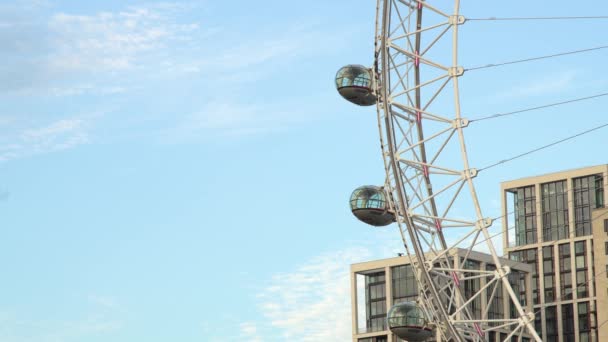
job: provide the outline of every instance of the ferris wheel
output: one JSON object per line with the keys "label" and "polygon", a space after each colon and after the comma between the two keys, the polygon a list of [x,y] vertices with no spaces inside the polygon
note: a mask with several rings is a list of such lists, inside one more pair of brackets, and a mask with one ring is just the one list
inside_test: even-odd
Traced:
{"label": "ferris wheel", "polygon": [[[461,115],[459,88],[459,79],[465,71],[458,61],[459,27],[466,23],[466,17],[460,14],[460,1],[378,0],[375,35],[375,58],[373,66],[349,65],[339,70],[336,76],[336,86],[342,96],[353,103],[364,106],[376,105],[379,133],[386,174],[385,184],[381,186],[366,186],[356,189],[351,196],[351,209],[360,220],[375,226],[396,225],[417,277],[419,296],[418,302],[397,304],[389,312],[388,325],[397,336],[407,341],[423,341],[432,337],[432,330],[444,341],[485,341],[486,333],[501,330],[509,332],[505,342],[513,337],[541,341],[534,328],[534,313],[525,311],[521,303],[521,294],[514,291],[510,281],[511,269],[502,263],[495,249],[489,231],[494,219],[484,217],[475,188],[475,179],[480,171],[469,164],[465,134],[469,121]],[[478,309],[478,304],[482,299],[488,305],[505,289],[508,317],[494,317]],[[469,267],[468,258],[476,246],[483,246],[486,253],[490,254],[495,269],[474,269]],[[481,278],[483,286],[465,289],[465,282]],[[466,250],[466,258],[453,257],[455,249]],[[472,214],[463,213],[463,208]]]}

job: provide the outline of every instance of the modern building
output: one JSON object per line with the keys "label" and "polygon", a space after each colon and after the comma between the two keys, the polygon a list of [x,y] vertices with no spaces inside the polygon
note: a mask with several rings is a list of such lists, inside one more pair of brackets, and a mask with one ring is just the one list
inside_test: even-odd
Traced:
{"label": "modern building", "polygon": [[[394,342],[401,341],[388,329],[386,318],[388,310],[395,304],[403,302],[411,302],[416,301],[418,294],[417,284],[413,269],[407,256],[398,257],[353,264],[350,269],[352,312],[352,342]],[[498,291],[491,303],[487,303],[487,298],[492,296],[490,288],[483,292],[481,296],[474,300],[471,307],[475,316],[480,317],[482,312],[488,309],[488,319],[509,318],[510,313],[508,296],[505,289],[499,286]],[[532,269],[530,265],[510,260],[502,260],[503,265],[509,266],[511,270],[509,277],[514,289],[527,304],[532,302],[532,292],[528,290],[531,285],[532,279],[531,275]],[[490,255],[473,251],[467,258],[467,250],[459,249],[451,252],[450,256],[456,268],[484,270],[495,270],[492,260]],[[486,277],[472,280],[465,280],[461,285],[464,295],[468,292],[476,293],[486,285]],[[486,333],[486,341],[491,342],[502,341],[508,336],[508,331],[501,330],[494,332]],[[441,341],[439,337],[435,337],[435,341]],[[530,307],[524,309],[529,312]]]}
{"label": "modern building", "polygon": [[532,266],[532,303],[536,316],[535,327],[544,342],[608,342],[608,212],[605,187],[608,180],[608,164],[508,181],[501,183],[503,224],[503,250],[510,259],[526,263]]}

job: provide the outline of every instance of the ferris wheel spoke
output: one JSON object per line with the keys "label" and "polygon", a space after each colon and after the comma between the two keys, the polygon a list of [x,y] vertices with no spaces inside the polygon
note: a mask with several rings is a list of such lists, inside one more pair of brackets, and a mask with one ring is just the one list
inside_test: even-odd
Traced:
{"label": "ferris wheel spoke", "polygon": [[452,27],[452,25],[449,25],[436,37],[435,38],[426,48],[422,50],[420,54],[422,55],[426,55],[426,54],[440,39],[444,37],[444,36]]}
{"label": "ferris wheel spoke", "polygon": [[389,47],[403,55],[409,58],[413,59],[415,64],[423,64],[439,69],[449,72],[450,67],[445,66],[438,63],[434,62],[429,59],[423,57],[416,51],[409,51],[394,43],[390,41]]}
{"label": "ferris wheel spoke", "polygon": [[[409,178],[405,178],[407,181],[408,186],[409,186],[413,193],[415,198],[418,202],[423,202],[423,198],[421,195],[421,190],[422,186],[424,183],[419,174],[415,174],[415,178],[417,182],[417,186],[414,186]],[[431,210],[428,208],[426,203],[424,203],[423,206],[424,212],[430,215]]]}
{"label": "ferris wheel spoke", "polygon": [[400,155],[404,154],[412,150],[413,150],[421,145],[426,143],[432,140],[434,140],[444,134],[450,132],[452,136],[455,131],[454,127],[449,127],[444,129],[438,132],[437,132],[423,140],[421,140],[410,145],[405,149],[397,152]]}
{"label": "ferris wheel spoke", "polygon": [[430,163],[433,164],[435,163],[448,144],[454,136],[456,132],[456,130],[455,129],[451,131],[449,135],[436,151],[435,155],[431,158]]}
{"label": "ferris wheel spoke", "polygon": [[421,108],[426,111],[436,99],[437,98],[439,94],[441,94],[451,79],[449,77],[433,94],[431,98],[428,100],[426,105]]}
{"label": "ferris wheel spoke", "polygon": [[[393,116],[393,120],[395,124],[399,129],[400,132],[402,133],[401,138],[398,142],[396,138],[396,149],[400,149],[404,143],[409,145],[414,141],[413,134],[413,129],[415,126],[414,122],[406,119],[408,126],[407,130],[404,129],[397,117]],[[415,150],[412,150],[412,154],[415,160],[420,160]],[[399,117],[399,118],[403,119],[403,116]]]}
{"label": "ferris wheel spoke", "polygon": [[399,96],[410,93],[411,92],[436,82],[449,77],[449,73],[444,75],[440,76],[425,82],[421,84],[411,88],[405,90],[394,95],[393,94],[393,98],[399,97]]}
{"label": "ferris wheel spoke", "polygon": [[405,24],[406,21],[408,21],[408,25],[412,16],[415,13],[415,9],[410,8],[408,9],[408,13],[405,17],[401,15],[399,8],[395,2],[392,2],[392,4],[393,8],[397,14],[399,21],[394,30],[389,33],[390,38],[391,37],[401,28],[404,32],[408,31]]}
{"label": "ferris wheel spoke", "polygon": [[414,31],[410,31],[404,34],[405,35],[395,36],[391,36],[392,41],[395,41],[407,38],[420,33],[433,30],[450,24],[449,20],[445,22],[442,22],[434,25],[425,27]]}
{"label": "ferris wheel spoke", "polygon": [[[419,304],[427,318],[435,323],[437,335],[449,341],[482,341],[485,333],[499,325],[514,327],[513,331],[523,336],[525,328],[538,341],[529,316],[522,309],[517,296],[511,288],[508,268],[503,268],[494,248],[488,231],[492,219],[483,218],[475,190],[474,181],[478,171],[469,167],[463,132],[469,121],[460,117],[458,79],[465,71],[457,65],[458,27],[466,21],[459,13],[460,0],[454,0],[453,13],[444,2],[413,0],[378,0],[375,58],[373,73],[374,95],[377,99],[378,124],[386,174],[385,191],[405,248],[411,259],[420,293]],[[512,304],[518,317],[508,320],[497,320],[489,306],[482,307],[481,301],[494,301],[497,296]],[[486,241],[496,272],[484,269],[469,260],[477,244]],[[453,87],[454,110],[445,111],[443,98],[451,82]],[[452,213],[462,205],[475,207],[475,216],[471,219]],[[452,44],[450,59],[437,57],[444,42]],[[453,160],[454,150],[460,150],[461,165]],[[445,113],[454,113],[454,117],[440,114],[438,107]],[[466,183],[471,192],[467,195],[463,190]]]}
{"label": "ferris wheel spoke", "polygon": [[425,173],[452,176],[463,177],[464,172],[451,169],[434,164],[411,160],[403,158],[397,154],[395,154],[395,158],[400,162],[404,164],[408,165],[414,168],[424,174]]}
{"label": "ferris wheel spoke", "polygon": [[406,6],[412,10],[417,10],[418,3],[414,4],[410,1],[402,0],[396,0],[398,1],[391,0],[392,3],[396,4],[397,2],[402,4]]}
{"label": "ferris wheel spoke", "polygon": [[463,259],[463,263],[466,264],[470,256],[471,252],[477,241],[481,233],[481,230],[477,230],[471,243],[470,242],[470,247],[469,247],[465,256]]}
{"label": "ferris wheel spoke", "polygon": [[391,88],[391,93],[395,91],[400,85],[404,91],[406,89],[408,88],[407,81],[407,79],[405,83],[403,79],[407,77],[414,66],[414,61],[412,60],[406,60],[405,64],[406,63],[410,63],[409,64],[403,75],[399,72],[399,67],[395,64],[394,57],[390,58],[391,65],[393,65],[392,69],[395,72],[399,79],[399,82],[396,82],[395,87]]}
{"label": "ferris wheel spoke", "polygon": [[433,121],[447,123],[453,123],[454,120],[423,110],[406,105],[396,101],[392,101],[391,104],[392,105],[405,112],[414,118],[417,118],[418,115],[420,115],[421,119],[431,120]]}
{"label": "ferris wheel spoke", "polygon": [[415,205],[408,208],[410,212],[411,212],[422,205],[424,203],[429,202],[442,194],[457,184],[463,181],[462,179],[458,179],[446,186],[440,190],[434,193],[430,196],[426,198],[421,202]]}
{"label": "ferris wheel spoke", "polygon": [[421,7],[426,8],[434,12],[439,15],[447,18],[451,17],[451,15],[444,12],[431,5],[427,2],[419,0],[415,0],[414,2],[416,2],[418,6],[423,6]]}
{"label": "ferris wheel spoke", "polygon": [[457,227],[475,227],[476,222],[474,222],[453,218],[433,216],[432,215],[412,214],[412,217],[420,219],[429,219],[433,221],[422,221],[433,227],[434,230],[438,231],[444,228],[449,228],[449,225],[444,225],[445,222],[450,222],[460,225]]}

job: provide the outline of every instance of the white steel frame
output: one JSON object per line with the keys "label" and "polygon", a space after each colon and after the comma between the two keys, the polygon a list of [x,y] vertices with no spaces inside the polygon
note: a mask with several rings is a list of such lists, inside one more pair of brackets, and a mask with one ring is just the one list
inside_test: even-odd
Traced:
{"label": "white steel frame", "polygon": [[[483,217],[473,181],[479,171],[469,166],[464,131],[469,122],[461,117],[458,80],[465,70],[458,64],[458,28],[467,21],[459,14],[460,0],[454,0],[452,11],[442,9],[449,1],[434,1],[437,5],[421,0],[377,0],[375,63],[373,69],[381,145],[387,177],[385,187],[391,208],[394,212],[404,246],[415,268],[423,311],[445,341],[485,341],[484,333],[506,328],[510,333],[505,341],[524,335],[537,341],[541,341],[534,329],[534,313],[525,312],[508,280],[509,268],[501,265],[488,230],[494,220]],[[474,247],[484,241],[496,267],[495,271],[455,268],[455,263],[449,257],[456,248],[468,250],[463,265]],[[488,310],[500,282],[506,291],[509,303],[513,304],[518,317],[511,319],[488,319]],[[451,37],[451,58],[442,64],[430,53],[437,44]],[[451,211],[465,197],[475,210],[475,219],[464,219]],[[449,95],[448,83],[452,83],[452,106],[445,115],[432,110],[434,101]],[[485,278],[485,285],[472,295],[466,298],[461,285],[464,281]],[[477,298],[488,298],[486,311],[475,317],[471,303]],[[456,166],[444,157],[452,145],[459,151],[461,166]],[[491,295],[481,296],[484,291],[491,291]],[[452,236],[459,236],[454,241],[448,242]],[[462,191],[466,184],[470,192]],[[502,308],[508,314],[509,305]],[[423,45],[423,37],[429,42]]]}

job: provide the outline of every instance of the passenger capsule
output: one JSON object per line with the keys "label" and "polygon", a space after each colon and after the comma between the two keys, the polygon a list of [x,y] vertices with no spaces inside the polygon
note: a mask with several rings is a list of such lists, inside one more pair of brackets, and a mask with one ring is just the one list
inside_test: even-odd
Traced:
{"label": "passenger capsule", "polygon": [[375,226],[385,226],[395,221],[395,218],[393,213],[389,211],[386,195],[383,188],[375,186],[362,186],[353,191],[350,198],[350,204],[352,213],[360,220],[368,224]]}
{"label": "passenger capsule", "polygon": [[393,305],[387,315],[387,320],[389,328],[393,333],[403,340],[410,342],[418,342],[427,340],[433,336],[433,331],[428,325],[423,312],[417,304],[413,302],[404,302]]}
{"label": "passenger capsule", "polygon": [[373,92],[372,81],[373,83],[371,70],[361,65],[347,65],[339,70],[336,75],[336,87],[341,96],[347,100],[358,105],[365,106],[369,106],[376,103],[376,97]]}

